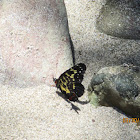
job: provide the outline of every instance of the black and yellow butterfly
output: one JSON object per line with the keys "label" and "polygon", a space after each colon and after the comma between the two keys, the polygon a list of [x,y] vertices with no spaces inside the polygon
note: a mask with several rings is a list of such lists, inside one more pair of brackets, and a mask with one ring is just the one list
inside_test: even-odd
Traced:
{"label": "black and yellow butterfly", "polygon": [[71,101],[77,101],[79,96],[80,98],[83,94],[84,92],[84,87],[81,83],[83,79],[83,76],[86,70],[86,65],[82,63],[80,63],[76,65],[66,71],[62,74],[61,74],[59,78],[57,79],[54,78],[54,81],[56,85],[56,87],[60,89],[63,94],[65,94],[66,98],[67,98]]}

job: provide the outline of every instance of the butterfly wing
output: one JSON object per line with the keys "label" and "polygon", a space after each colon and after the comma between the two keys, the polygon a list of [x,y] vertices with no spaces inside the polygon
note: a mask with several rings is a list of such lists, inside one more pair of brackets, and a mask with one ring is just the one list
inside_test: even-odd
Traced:
{"label": "butterfly wing", "polygon": [[78,97],[81,97],[84,93],[84,86],[80,83],[73,83],[74,87],[73,90],[71,87],[70,92],[70,94],[67,94],[67,96],[69,100],[74,101],[78,100]]}
{"label": "butterfly wing", "polygon": [[74,101],[78,100],[78,97],[81,97],[83,95],[84,91],[84,87],[81,83],[83,79],[83,75],[84,75],[86,69],[86,65],[82,63],[80,63],[76,65],[66,71],[62,74],[61,75],[57,80],[56,84],[57,82],[56,86],[60,89],[62,93],[64,93],[69,100]]}
{"label": "butterfly wing", "polygon": [[80,63],[76,65],[71,68],[64,73],[65,74],[70,78],[74,79],[76,83],[81,83],[83,79],[83,76],[86,70],[86,65],[82,63]]}

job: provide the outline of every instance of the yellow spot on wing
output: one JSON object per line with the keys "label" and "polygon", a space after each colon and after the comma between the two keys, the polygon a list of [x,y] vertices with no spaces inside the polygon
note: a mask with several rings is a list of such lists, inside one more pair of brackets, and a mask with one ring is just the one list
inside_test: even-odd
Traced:
{"label": "yellow spot on wing", "polygon": [[67,72],[66,74],[65,72],[66,76],[70,77],[70,76]]}
{"label": "yellow spot on wing", "polygon": [[66,72],[66,76],[71,77],[69,78],[74,78],[75,73],[70,75],[67,73]]}
{"label": "yellow spot on wing", "polygon": [[70,93],[70,91],[66,86],[66,88],[62,86],[64,85],[60,85],[61,90],[67,92],[65,93]]}
{"label": "yellow spot on wing", "polygon": [[73,84],[73,89],[75,89],[75,84]]}
{"label": "yellow spot on wing", "polygon": [[72,72],[77,73],[77,70],[75,70],[71,68],[70,71],[74,71]]}
{"label": "yellow spot on wing", "polygon": [[[60,86],[61,90],[65,92],[67,93],[65,94],[70,94],[70,91],[67,84],[68,84],[68,81],[69,83],[71,78],[74,83],[75,81],[74,76],[77,72],[77,70],[71,69],[69,70],[73,72],[73,74],[64,73],[66,74],[62,77],[63,78],[59,80],[61,81],[60,84],[61,82]],[[75,85],[73,82],[72,88],[75,89]],[[66,77],[67,77],[67,78],[66,79]]]}

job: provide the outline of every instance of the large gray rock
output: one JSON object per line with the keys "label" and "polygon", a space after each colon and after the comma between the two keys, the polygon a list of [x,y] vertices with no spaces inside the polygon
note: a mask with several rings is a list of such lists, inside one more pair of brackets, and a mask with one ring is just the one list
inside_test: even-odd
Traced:
{"label": "large gray rock", "polygon": [[0,82],[4,84],[9,84],[16,85],[21,87],[33,85],[37,85],[42,83],[46,83],[46,85],[53,85],[53,77],[58,77],[62,72],[71,67],[73,63],[69,32],[67,21],[67,16],[65,6],[63,0],[45,0],[41,1],[37,0],[29,0],[25,1],[19,0],[14,0],[10,1],[4,0],[0,2]]}
{"label": "large gray rock", "polygon": [[140,117],[140,68],[135,66],[115,66],[113,67],[107,67],[102,69],[95,75],[93,77],[90,84],[88,89],[89,93],[89,98],[92,104],[96,105],[97,106],[99,105],[116,107],[121,110],[128,115],[130,115],[134,117]]}
{"label": "large gray rock", "polygon": [[99,17],[97,20],[96,27],[97,25],[98,30],[112,36],[129,39],[140,39],[140,1],[138,0],[108,0],[106,4],[104,5],[102,9]]}

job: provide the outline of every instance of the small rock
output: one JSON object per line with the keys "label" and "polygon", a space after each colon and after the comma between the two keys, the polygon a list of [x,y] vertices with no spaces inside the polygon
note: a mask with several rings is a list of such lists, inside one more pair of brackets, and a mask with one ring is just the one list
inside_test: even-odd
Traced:
{"label": "small rock", "polygon": [[[107,67],[103,68],[95,75],[94,75],[88,88],[88,95],[91,103],[96,106],[102,105],[103,106],[108,106],[115,107],[121,110],[128,115],[135,117],[140,117],[140,74],[139,67],[133,66],[115,66],[111,67]],[[137,71],[134,70],[137,69]]]}

